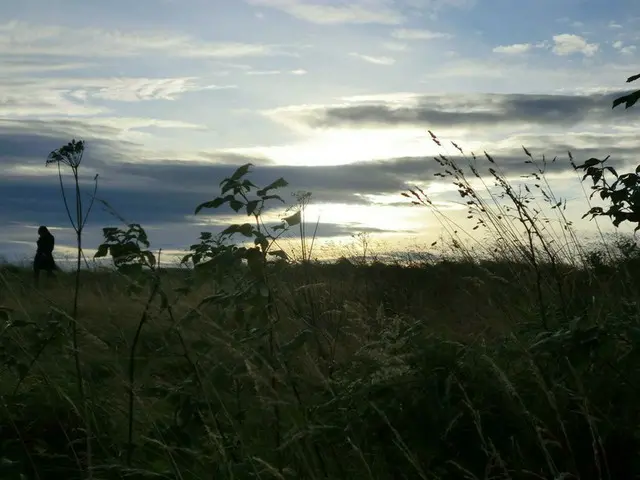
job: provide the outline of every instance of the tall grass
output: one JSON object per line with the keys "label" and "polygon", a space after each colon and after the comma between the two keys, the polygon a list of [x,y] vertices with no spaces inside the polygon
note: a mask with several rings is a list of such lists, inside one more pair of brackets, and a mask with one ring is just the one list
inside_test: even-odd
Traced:
{"label": "tall grass", "polygon": [[[6,478],[114,478],[243,479],[247,478],[370,479],[624,479],[640,477],[640,412],[636,403],[640,374],[639,251],[627,239],[610,239],[591,249],[578,236],[545,178],[546,160],[537,160],[525,149],[523,159],[535,170],[522,189],[512,183],[491,154],[479,159],[454,145],[456,158],[445,151],[437,160],[443,176],[454,182],[475,221],[468,230],[455,222],[422,188],[411,188],[405,195],[440,221],[444,234],[440,259],[411,258],[396,264],[378,261],[366,238],[351,259],[329,264],[312,261],[314,225],[303,216],[309,198],[303,195],[284,223],[273,228],[262,222],[262,201],[274,200],[280,180],[262,190],[248,183],[249,167],[224,180],[220,197],[197,208],[217,208],[225,201],[238,211],[246,211],[251,223],[232,226],[223,239],[203,234],[187,259],[195,268],[160,270],[142,226],[107,227],[100,255],[113,257],[117,270],[85,272],[78,302],[78,344],[92,420],[92,462],[89,473],[84,462],[87,431],[79,408],[83,395],[73,388],[77,374],[62,326],[74,278],[63,274],[51,288],[33,291],[27,270],[8,266],[0,267],[1,343],[0,473]],[[278,249],[282,231],[297,231],[301,239],[300,259]],[[248,237],[253,244],[241,247],[233,233]]]}

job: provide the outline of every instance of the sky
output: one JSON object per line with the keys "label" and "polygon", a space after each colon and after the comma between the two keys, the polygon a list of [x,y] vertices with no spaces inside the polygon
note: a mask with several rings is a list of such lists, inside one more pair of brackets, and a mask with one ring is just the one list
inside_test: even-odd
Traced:
{"label": "sky", "polygon": [[[48,153],[75,138],[86,141],[86,153],[79,171],[87,195],[95,174],[99,175],[98,197],[109,202],[126,220],[146,227],[154,248],[176,253],[194,243],[201,231],[219,231],[228,224],[246,221],[225,209],[194,214],[195,206],[219,195],[219,182],[244,163],[253,163],[252,181],[263,185],[283,176],[291,185],[282,194],[291,206],[294,191],[312,191],[314,201],[308,212],[322,241],[341,242],[362,231],[399,248],[436,239],[443,231],[426,209],[409,205],[400,193],[415,184],[422,185],[453,219],[467,216],[453,187],[438,177],[433,155],[458,153],[446,143],[453,140],[467,152],[491,152],[507,176],[516,179],[527,172],[522,144],[536,156],[561,157],[548,174],[556,194],[568,200],[568,210],[580,231],[593,232],[594,223],[580,218],[587,208],[579,179],[566,160],[569,149],[577,160],[611,155],[612,166],[633,166],[640,146],[637,134],[639,110],[610,109],[612,99],[631,88],[625,78],[640,72],[640,3],[634,0],[349,0],[139,0],[133,1],[25,0],[4,4],[0,16],[0,254],[7,259],[29,258],[34,254],[37,225],[48,225],[56,236],[59,256],[69,252],[74,240],[60,195],[56,168],[44,167]],[[101,227],[118,225],[118,221],[96,206],[85,229],[88,254],[101,242]],[[443,151],[429,139],[429,129],[443,141]],[[267,218],[276,222],[285,212],[273,209]]]}

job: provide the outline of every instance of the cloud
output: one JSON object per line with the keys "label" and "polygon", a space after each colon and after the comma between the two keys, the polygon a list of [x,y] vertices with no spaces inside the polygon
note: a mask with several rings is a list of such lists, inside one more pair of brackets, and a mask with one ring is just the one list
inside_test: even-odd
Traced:
{"label": "cloud", "polygon": [[397,52],[401,52],[407,50],[408,47],[406,43],[403,43],[391,41],[392,42],[384,42],[382,43],[382,47],[388,50]]}
{"label": "cloud", "polygon": [[100,115],[105,116],[112,113],[112,107],[105,106],[103,102],[136,102],[156,100],[174,101],[186,94],[196,92],[235,89],[236,85],[220,85],[194,77],[156,78],[140,77],[114,77],[110,78],[90,77],[59,77],[17,76],[12,78],[0,78],[0,117],[8,118],[43,117],[94,117]]}
{"label": "cloud", "polygon": [[74,28],[59,26],[30,24],[25,22],[11,21],[0,26],[0,54],[7,56],[39,56],[43,55],[54,56],[90,58],[101,57],[135,57],[145,55],[150,56],[200,58],[221,58],[254,57],[280,55],[293,55],[292,49],[279,45],[233,42],[206,42],[187,35],[168,32],[148,30],[140,31],[125,31],[90,28]]}
{"label": "cloud", "polygon": [[[379,233],[387,231],[418,232],[421,227],[413,220],[393,224],[385,220],[405,215],[404,209],[391,206],[383,200],[397,194],[413,184],[440,186],[434,174],[442,169],[430,156],[409,156],[360,162],[341,166],[298,166],[278,165],[270,159],[204,151],[198,159],[171,158],[131,162],[130,158],[143,158],[142,146],[98,137],[87,140],[87,154],[81,169],[83,183],[88,186],[95,173],[100,173],[99,197],[106,200],[130,221],[139,222],[149,230],[155,248],[180,249],[194,241],[201,230],[219,231],[227,225],[242,219],[226,208],[193,217],[195,205],[217,196],[219,182],[230,174],[241,164],[253,162],[256,166],[250,177],[257,185],[264,185],[282,176],[291,184],[280,192],[291,205],[290,194],[298,190],[311,191],[316,203],[331,206],[322,217],[321,237],[339,236],[366,230]],[[0,205],[0,223],[6,227],[0,234],[0,253],[32,250],[32,244],[15,243],[31,240],[35,225],[44,224],[61,227],[67,224],[57,185],[57,170],[42,166],[47,153],[69,141],[69,131],[57,124],[56,131],[46,129],[47,121],[0,122],[0,162],[3,166],[3,176],[0,180],[3,201]],[[486,149],[496,158],[503,172],[515,178],[533,172],[519,145],[525,144],[537,158],[544,153],[549,158],[560,156],[558,162],[549,162],[548,171],[553,175],[574,175],[566,157],[567,150],[571,150],[577,160],[612,154],[611,165],[633,165],[640,143],[631,127],[626,133],[559,134],[549,135],[534,133],[510,137]],[[87,246],[96,246],[100,240],[100,228],[118,222],[97,206],[90,220]],[[118,130],[115,125],[94,127],[103,137]],[[60,232],[59,245],[72,245],[71,231]],[[491,165],[481,155],[476,164],[481,173],[486,174]],[[456,199],[454,189],[437,200]],[[277,219],[282,210],[273,210],[268,214]],[[461,165],[466,165],[467,159],[454,156]],[[543,103],[528,108],[534,111],[544,107]],[[446,193],[452,189],[437,187]],[[415,210],[416,219],[423,214]],[[452,105],[456,100],[442,101]],[[554,118],[545,117],[554,125]]]}
{"label": "cloud", "polygon": [[615,123],[616,119],[627,122],[627,118],[616,114],[611,110],[612,100],[624,92],[616,92],[607,94],[573,95],[513,94],[472,94],[452,96],[429,95],[402,97],[395,101],[384,101],[352,102],[344,105],[281,109],[270,113],[276,117],[281,116],[313,127],[330,128],[344,127],[361,128],[365,126],[393,126],[397,127],[418,126],[431,129],[464,127],[500,127],[517,125],[570,126],[590,121],[606,121]]}
{"label": "cloud", "polygon": [[358,58],[366,62],[371,63],[377,65],[383,65],[387,66],[395,64],[395,59],[390,57],[382,56],[373,56],[361,54],[359,53],[353,52],[349,54],[356,58]]}
{"label": "cloud", "polygon": [[97,99],[124,102],[133,102],[153,100],[175,100],[182,95],[192,92],[211,90],[231,89],[238,88],[234,85],[220,85],[204,83],[196,77],[157,78],[135,77],[97,78],[61,78],[21,82],[20,90],[25,91],[31,87],[42,90],[60,91],[67,96],[83,101],[93,98]]}
{"label": "cloud", "polygon": [[588,43],[582,36],[571,34],[562,34],[553,36],[553,44],[551,45],[546,41],[534,43],[522,43],[507,45],[501,45],[493,48],[493,52],[496,53],[511,55],[519,55],[530,52],[534,49],[546,49],[550,47],[553,53],[559,56],[566,56],[574,54],[582,54],[588,57],[595,55],[599,50],[599,44],[595,43]]}
{"label": "cloud", "polygon": [[297,69],[295,70],[286,71],[278,70],[249,70],[245,72],[246,75],[253,76],[264,76],[279,75],[286,74],[300,76],[305,75],[309,72],[303,69]]}
{"label": "cloud", "polygon": [[403,15],[391,6],[392,2],[381,0],[353,0],[349,2],[339,2],[333,5],[328,2],[301,0],[246,0],[249,4],[259,7],[265,7],[279,10],[301,20],[322,25],[355,24],[379,24],[394,25],[402,23],[405,19]]}
{"label": "cloud", "polygon": [[520,44],[514,44],[510,45],[498,46],[493,49],[493,52],[497,53],[512,54],[520,54],[528,52],[534,47],[531,43],[522,43]]}
{"label": "cloud", "polygon": [[82,85],[85,89],[80,91],[87,94],[83,97],[91,96],[91,88],[95,89],[94,97],[101,99],[128,102],[134,102],[148,100],[176,100],[180,95],[191,92],[208,90],[231,89],[238,88],[234,85],[199,84],[198,79],[194,77],[170,78],[117,78],[104,82],[100,79],[84,79]]}
{"label": "cloud", "polygon": [[615,49],[621,53],[627,55],[633,54],[636,50],[637,47],[634,45],[625,45],[622,41],[618,40],[619,41],[615,41],[612,45],[614,49]]}
{"label": "cloud", "polygon": [[581,36],[573,34],[561,34],[553,36],[554,45],[552,48],[553,53],[559,56],[565,56],[580,53],[589,58],[599,51],[599,45],[596,43],[589,43]]}
{"label": "cloud", "polygon": [[402,40],[422,40],[445,39],[452,38],[452,35],[446,33],[438,32],[422,29],[411,29],[406,28],[402,29],[397,29],[392,32],[392,36],[397,39]]}
{"label": "cloud", "polygon": [[8,57],[2,59],[2,69],[0,72],[0,78],[12,78],[16,75],[51,73],[72,70],[80,70],[95,67],[96,63],[86,62],[62,62],[56,59],[40,58],[36,60],[32,60],[28,58],[16,58]]}

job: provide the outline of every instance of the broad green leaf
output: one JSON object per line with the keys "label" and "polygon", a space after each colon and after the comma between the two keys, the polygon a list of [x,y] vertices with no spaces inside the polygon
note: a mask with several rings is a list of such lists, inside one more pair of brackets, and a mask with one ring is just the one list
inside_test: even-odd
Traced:
{"label": "broad green leaf", "polygon": [[584,164],[577,168],[587,169],[586,168],[592,167],[601,163],[602,162],[598,159],[594,158],[590,158],[590,159],[584,162]]}
{"label": "broad green leaf", "polygon": [[299,211],[292,215],[283,219],[289,226],[294,226],[300,224],[301,220],[301,212],[299,209]]}
{"label": "broad green leaf", "polygon": [[628,83],[630,83],[640,78],[640,74],[637,74],[630,77],[625,81]]}
{"label": "broad green leaf", "polygon": [[246,223],[241,225],[237,224],[233,224],[221,232],[221,235],[232,235],[236,233],[239,233],[247,237],[251,237],[253,234],[253,227],[250,223]]}
{"label": "broad green leaf", "polygon": [[156,264],[156,260],[155,256],[152,252],[148,251],[144,251],[146,252],[142,252],[142,256],[146,259],[147,263],[153,268]]}
{"label": "broad green leaf", "polygon": [[288,182],[281,177],[266,187],[256,192],[257,195],[261,197],[265,196],[269,190],[277,189],[279,188],[283,188],[289,185]]}
{"label": "broad green leaf", "polygon": [[109,249],[109,245],[105,244],[101,244],[94,255],[94,258],[98,258],[105,257],[108,253]]}
{"label": "broad green leaf", "polygon": [[10,320],[10,316],[13,311],[14,311],[12,308],[0,305],[0,320],[5,321],[5,322]]}
{"label": "broad green leaf", "polygon": [[15,320],[17,321],[13,321],[11,324],[12,327],[20,328],[29,326],[34,325],[36,325],[35,322],[32,322],[24,320]]}
{"label": "broad green leaf", "polygon": [[619,105],[623,103],[625,104],[625,109],[632,107],[640,98],[640,89],[627,95],[622,96],[614,100],[613,103],[612,108],[616,108]]}
{"label": "broad green leaf", "polygon": [[251,188],[257,188],[255,184],[253,184],[250,180],[246,179],[242,181],[242,186],[247,192],[251,190]]}
{"label": "broad green leaf", "polygon": [[213,200],[203,203],[197,206],[195,210],[195,214],[197,214],[204,208],[210,209],[211,208],[217,208],[225,203],[230,201],[234,199],[233,195],[228,195],[224,197],[218,197]]}
{"label": "broad green leaf", "polygon": [[160,298],[160,308],[163,310],[167,309],[169,304],[168,298],[165,292],[161,289],[158,289],[158,294]]}
{"label": "broad green leaf", "polygon": [[239,167],[234,173],[231,177],[230,179],[236,181],[238,180],[248,173],[253,165],[252,163],[248,163]]}
{"label": "broad green leaf", "polygon": [[277,257],[288,261],[289,257],[285,251],[281,250],[274,250],[276,251],[272,251],[268,252],[269,255]]}
{"label": "broad green leaf", "polygon": [[230,207],[236,212],[237,212],[242,208],[243,208],[245,204],[238,200],[234,199],[229,202]]}
{"label": "broad green leaf", "polygon": [[217,293],[219,294],[214,294],[206,297],[202,299],[199,303],[199,307],[206,305],[223,305],[229,302],[230,298],[228,294],[224,293]]}
{"label": "broad green leaf", "polygon": [[261,234],[255,238],[254,243],[254,244],[258,246],[259,245],[262,249],[262,251],[266,251],[268,249],[269,245],[269,239],[265,236]]}
{"label": "broad green leaf", "polygon": [[285,355],[290,355],[303,346],[310,340],[313,338],[313,332],[307,329],[304,329],[297,334],[292,340],[282,345],[281,350]]}
{"label": "broad green leaf", "polygon": [[260,202],[260,200],[253,200],[249,202],[248,202],[246,206],[247,215],[253,215],[257,208]]}
{"label": "broad green leaf", "polygon": [[262,199],[264,201],[271,200],[273,199],[281,201],[283,203],[287,203],[278,195],[265,195],[267,196],[263,196]]}
{"label": "broad green leaf", "polygon": [[237,191],[238,182],[228,178],[229,179],[225,179],[222,183],[221,193],[224,195],[226,193],[231,190]]}
{"label": "broad green leaf", "polygon": [[256,248],[248,249],[246,257],[248,266],[251,272],[255,275],[259,277],[264,273],[264,260],[262,255],[260,251]]}

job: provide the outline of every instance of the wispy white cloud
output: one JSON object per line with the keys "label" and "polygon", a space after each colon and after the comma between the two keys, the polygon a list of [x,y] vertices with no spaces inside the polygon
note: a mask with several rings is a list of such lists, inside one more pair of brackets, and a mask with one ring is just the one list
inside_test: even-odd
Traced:
{"label": "wispy white cloud", "polygon": [[628,55],[632,54],[636,51],[637,47],[634,45],[625,45],[622,41],[618,40],[619,41],[616,41],[612,44],[613,48],[620,52],[620,53]]}
{"label": "wispy white cloud", "polygon": [[523,54],[531,51],[537,48],[548,48],[548,42],[539,42],[537,43],[522,43],[507,45],[501,45],[494,48],[492,52],[504,54],[513,55]]}
{"label": "wispy white cloud", "polygon": [[253,43],[231,42],[205,42],[190,36],[158,31],[126,31],[91,28],[67,28],[60,26],[40,25],[14,21],[0,25],[0,54],[10,56],[41,55],[52,55],[70,57],[126,57],[146,55],[155,55],[200,58],[225,58],[280,55],[294,55],[293,49],[288,46]]}
{"label": "wispy white cloud", "polygon": [[207,90],[232,89],[237,87],[233,85],[199,84],[196,77],[184,77],[182,78],[133,78],[93,79],[83,80],[81,89],[71,93],[82,92],[83,98],[92,97],[108,100],[127,102],[134,102],[148,100],[175,100],[185,93]]}
{"label": "wispy white cloud", "polygon": [[402,23],[406,18],[393,7],[393,2],[385,0],[353,0],[349,2],[340,2],[334,5],[327,2],[303,0],[246,0],[249,4],[260,7],[265,7],[279,10],[299,19],[312,23],[328,25],[345,24],[381,24],[394,25]]}
{"label": "wispy white cloud", "polygon": [[378,65],[382,65],[389,66],[395,64],[395,59],[390,57],[382,56],[374,56],[362,54],[355,52],[351,52],[350,55],[356,58],[358,58],[366,62]]}
{"label": "wispy white cloud", "polygon": [[423,29],[412,29],[405,28],[401,29],[397,29],[392,32],[392,36],[397,39],[402,40],[422,40],[445,39],[452,38],[451,34]]}
{"label": "wispy white cloud", "polygon": [[520,54],[528,52],[532,50],[533,46],[531,43],[521,43],[519,44],[514,44],[508,45],[498,46],[493,49],[493,52],[497,53],[514,54]]}
{"label": "wispy white cloud", "polygon": [[65,71],[69,71],[86,69],[94,67],[97,64],[88,62],[69,62],[57,61],[53,62],[39,61],[32,61],[26,58],[2,58],[0,61],[0,78],[5,77],[13,77],[16,75],[20,75],[42,73],[51,73]]}
{"label": "wispy white cloud", "polygon": [[254,76],[262,76],[281,75],[285,74],[299,76],[305,75],[309,72],[303,69],[296,69],[294,70],[290,70],[286,71],[280,70],[248,70],[244,73],[247,75]]}
{"label": "wispy white cloud", "polygon": [[97,103],[101,101],[120,102],[134,102],[154,100],[174,101],[187,93],[200,91],[235,88],[235,85],[217,85],[201,81],[195,77],[157,78],[131,77],[112,78],[82,77],[39,78],[15,77],[13,78],[0,78],[0,115],[7,118],[20,117],[37,117],[63,115],[73,117],[86,117],[109,113],[112,109]]}
{"label": "wispy white cloud", "polygon": [[3,89],[0,92],[0,117],[4,118],[27,117],[35,117],[52,116],[64,114],[70,116],[91,116],[98,115],[109,112],[109,109],[102,106],[88,105],[70,98],[62,91],[40,91],[36,92],[27,90],[22,91]]}
{"label": "wispy white cloud", "polygon": [[382,47],[390,51],[400,52],[402,51],[406,51],[408,47],[406,43],[404,43],[393,41],[386,41],[382,43]]}
{"label": "wispy white cloud", "polygon": [[581,36],[573,34],[561,34],[553,36],[554,45],[552,48],[553,53],[560,56],[565,56],[575,54],[582,54],[588,57],[593,56],[599,49],[599,45],[596,43],[589,43]]}

